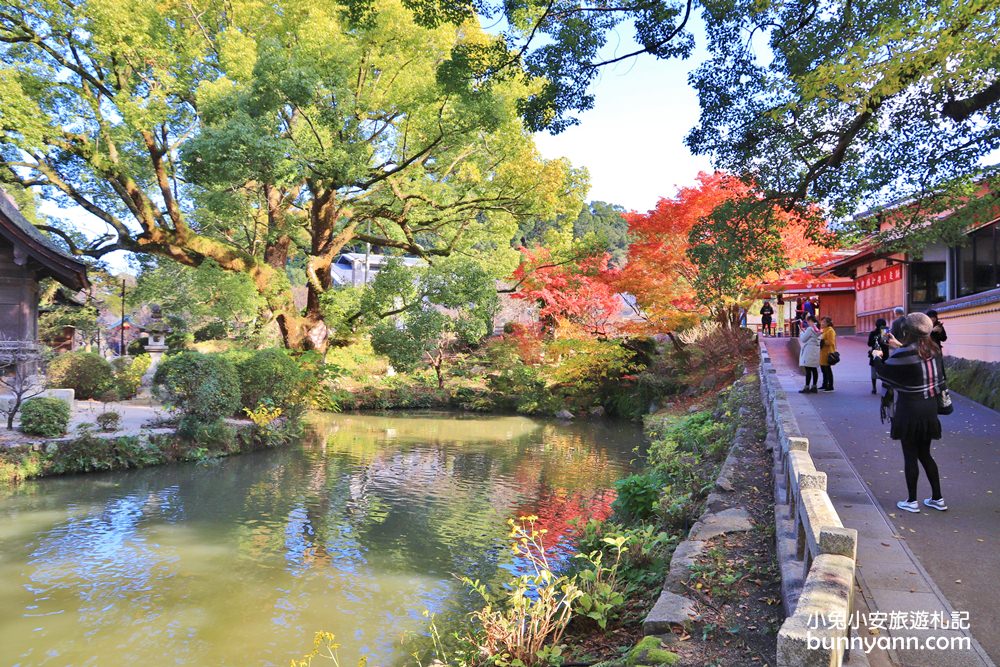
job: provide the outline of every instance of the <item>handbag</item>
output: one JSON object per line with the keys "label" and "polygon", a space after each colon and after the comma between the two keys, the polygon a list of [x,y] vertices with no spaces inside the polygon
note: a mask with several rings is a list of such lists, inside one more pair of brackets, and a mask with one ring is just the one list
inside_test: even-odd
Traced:
{"label": "handbag", "polygon": [[891,422],[894,418],[895,411],[894,392],[891,387],[885,387],[885,391],[880,400],[880,412],[881,422],[884,423],[887,421]]}
{"label": "handbag", "polygon": [[833,351],[828,354],[828,364],[831,366],[836,365],[841,359],[839,351]]}
{"label": "handbag", "polygon": [[953,413],[954,407],[951,395],[949,389],[945,388],[936,395],[937,401],[937,413],[940,415],[949,415]]}

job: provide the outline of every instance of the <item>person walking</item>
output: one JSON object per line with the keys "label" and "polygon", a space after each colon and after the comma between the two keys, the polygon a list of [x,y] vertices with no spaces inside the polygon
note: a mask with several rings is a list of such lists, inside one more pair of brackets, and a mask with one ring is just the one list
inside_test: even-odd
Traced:
{"label": "person walking", "polygon": [[948,510],[941,491],[939,470],[931,454],[931,442],[941,438],[942,432],[938,412],[938,397],[945,389],[944,370],[939,346],[931,337],[933,326],[931,319],[923,313],[911,313],[903,319],[901,346],[893,350],[888,359],[884,359],[881,349],[872,350],[872,363],[879,378],[895,392],[895,408],[891,423],[890,438],[900,440],[904,458],[904,471],[907,490],[907,500],[897,502],[897,507],[903,511],[919,513],[920,509],[917,501],[918,463],[922,466],[931,486],[931,497],[923,500],[925,506],[941,511]]}
{"label": "person walking", "polygon": [[900,342],[903,338],[902,326],[905,318],[905,308],[898,306],[893,309],[893,316],[894,318],[890,326],[890,331],[892,336]]}
{"label": "person walking", "polygon": [[800,333],[802,324],[806,314],[804,308],[803,299],[800,297],[796,299],[795,314],[792,326],[792,335],[797,337]]}
{"label": "person walking", "polygon": [[834,392],[831,354],[837,353],[836,340],[836,333],[833,327],[833,323],[830,317],[821,317],[822,325],[821,336],[820,367],[822,371],[823,381],[821,389],[826,392]]}
{"label": "person walking", "polygon": [[[869,333],[868,342],[868,357],[871,362],[873,350],[880,350],[883,359],[888,358],[889,354],[889,347],[886,339],[887,335],[887,321],[883,318],[878,318],[875,323],[875,329]],[[877,394],[877,376],[875,366],[871,365],[871,371],[872,395]]]}
{"label": "person walking", "polygon": [[932,309],[927,311],[927,315],[931,320],[933,325],[930,336],[938,345],[942,350],[942,358],[943,356],[943,344],[947,339],[947,334],[942,322],[939,320],[937,311]]}
{"label": "person walking", "polygon": [[805,369],[805,387],[798,393],[817,393],[818,369],[820,362],[820,341],[821,333],[815,317],[808,315],[803,323],[799,339],[800,344],[799,365]]}
{"label": "person walking", "polygon": [[764,335],[767,336],[771,335],[772,331],[771,327],[772,325],[772,317],[774,313],[773,307],[771,306],[769,301],[765,300],[763,305],[760,311],[762,327],[764,331]]}

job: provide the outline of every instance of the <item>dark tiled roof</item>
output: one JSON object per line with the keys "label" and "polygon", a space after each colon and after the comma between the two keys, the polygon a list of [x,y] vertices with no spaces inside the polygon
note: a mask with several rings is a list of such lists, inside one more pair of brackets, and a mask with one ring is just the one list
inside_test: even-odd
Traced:
{"label": "dark tiled roof", "polygon": [[88,284],[86,265],[65,252],[44,235],[21,214],[7,193],[0,187],[0,235],[14,245],[16,254],[19,250],[36,262],[40,267],[42,275],[51,277],[68,287],[75,290],[81,289]]}

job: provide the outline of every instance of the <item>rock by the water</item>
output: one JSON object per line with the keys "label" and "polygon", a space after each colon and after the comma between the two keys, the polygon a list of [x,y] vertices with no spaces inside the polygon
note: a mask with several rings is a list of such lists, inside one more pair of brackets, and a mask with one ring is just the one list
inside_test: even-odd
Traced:
{"label": "rock by the water", "polygon": [[564,409],[557,412],[555,416],[559,419],[566,420],[570,420],[574,419],[574,415],[569,411]]}

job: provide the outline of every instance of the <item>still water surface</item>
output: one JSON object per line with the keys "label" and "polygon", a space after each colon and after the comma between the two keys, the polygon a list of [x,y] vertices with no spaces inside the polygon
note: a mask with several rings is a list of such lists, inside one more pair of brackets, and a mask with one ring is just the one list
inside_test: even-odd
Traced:
{"label": "still water surface", "polygon": [[444,624],[459,622],[471,602],[456,574],[493,581],[513,567],[506,546],[507,518],[536,513],[555,541],[567,545],[571,539],[570,519],[608,515],[614,480],[627,474],[641,435],[635,425],[607,423],[567,425],[521,418],[420,414],[405,416],[318,415],[302,445],[205,463],[32,481],[0,496],[0,665],[285,665],[308,650],[315,630],[333,631],[343,645],[340,664],[351,666],[362,652],[381,665],[401,662],[400,639],[426,629],[425,609],[441,615]]}

